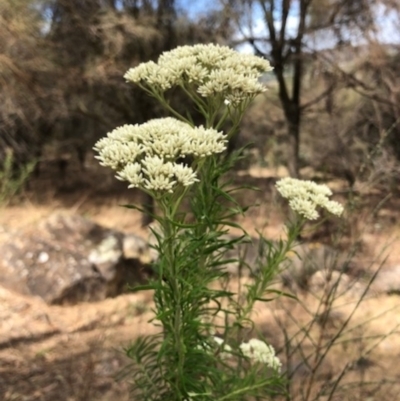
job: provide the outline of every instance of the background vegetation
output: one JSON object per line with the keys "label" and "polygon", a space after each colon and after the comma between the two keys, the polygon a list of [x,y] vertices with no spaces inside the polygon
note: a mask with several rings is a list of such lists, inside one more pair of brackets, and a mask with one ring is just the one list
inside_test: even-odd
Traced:
{"label": "background vegetation", "polygon": [[[83,170],[91,161],[90,150],[96,140],[115,127],[127,123],[138,123],[163,115],[163,111],[140,91],[125,83],[122,76],[127,69],[143,61],[157,58],[160,53],[178,45],[211,42],[240,47],[268,58],[275,67],[274,73],[266,77],[270,91],[255,103],[242,128],[242,137],[255,143],[257,161],[272,167],[286,164],[292,176],[298,176],[304,167],[312,167],[312,171],[345,179],[350,188],[360,190],[359,182],[379,183],[391,190],[396,186],[400,151],[400,76],[398,69],[400,54],[400,32],[395,30],[395,21],[399,22],[399,7],[394,0],[307,0],[289,1],[222,0],[213,3],[197,1],[153,0],[0,0],[0,158],[4,159],[11,148],[16,168],[22,168],[33,161],[37,161],[36,176],[53,162],[60,176],[65,175],[70,165]],[[174,101],[181,109],[186,107],[176,94]]]}

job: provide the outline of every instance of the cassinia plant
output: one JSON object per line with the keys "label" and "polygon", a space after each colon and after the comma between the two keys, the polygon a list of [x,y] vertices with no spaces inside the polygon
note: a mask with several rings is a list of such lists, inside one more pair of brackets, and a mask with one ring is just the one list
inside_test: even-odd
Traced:
{"label": "cassinia plant", "polygon": [[[272,347],[263,340],[248,337],[254,330],[251,314],[256,301],[265,301],[271,282],[294,242],[305,219],[318,218],[317,205],[337,215],[341,214],[343,207],[327,198],[331,194],[328,188],[314,183],[288,179],[281,180],[277,186],[281,194],[288,199],[293,209],[298,212],[299,219],[288,227],[287,238],[276,245],[264,240],[265,250],[255,280],[239,292],[232,292],[227,284],[227,274],[224,266],[233,260],[227,260],[226,252],[249,238],[244,232],[241,238],[233,238],[226,235],[230,227],[240,228],[234,221],[235,216],[246,211],[235,200],[232,187],[224,177],[242,153],[226,154],[227,142],[236,134],[244,112],[254,98],[265,90],[258,78],[272,69],[268,61],[252,55],[240,54],[229,48],[216,45],[197,45],[179,47],[160,56],[157,63],[150,61],[129,70],[125,75],[126,79],[136,84],[160,102],[174,117],[155,119],[141,125],[125,125],[114,130],[95,145],[100,163],[115,170],[117,179],[127,181],[130,187],[140,188],[154,198],[158,212],[154,217],[159,226],[153,230],[159,260],[154,264],[155,276],[148,284],[137,288],[154,290],[154,324],[160,327],[159,334],[146,336],[135,341],[126,351],[132,361],[132,392],[134,399],[150,401],[212,401],[243,400],[251,398],[266,399],[283,392],[284,376],[280,373],[281,363]],[[170,105],[166,92],[177,87],[190,98],[204,118],[204,125],[196,127],[190,118],[180,114]],[[184,200],[190,204],[190,213],[184,212],[182,205]],[[223,133],[228,122],[230,129]]]}

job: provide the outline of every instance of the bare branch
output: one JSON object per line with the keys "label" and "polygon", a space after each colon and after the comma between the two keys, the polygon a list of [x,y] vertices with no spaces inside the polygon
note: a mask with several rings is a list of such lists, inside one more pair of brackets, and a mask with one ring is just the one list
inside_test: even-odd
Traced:
{"label": "bare branch", "polygon": [[301,105],[300,108],[303,111],[310,107],[311,106],[319,102],[332,93],[334,88],[336,87],[336,83],[332,83],[329,87],[320,94],[313,99]]}

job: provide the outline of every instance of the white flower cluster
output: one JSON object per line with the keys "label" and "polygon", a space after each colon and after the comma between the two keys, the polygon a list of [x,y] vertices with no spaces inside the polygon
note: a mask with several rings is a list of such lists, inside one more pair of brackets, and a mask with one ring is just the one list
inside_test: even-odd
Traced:
{"label": "white flower cluster", "polygon": [[125,125],[114,130],[97,142],[93,149],[100,154],[95,157],[100,160],[101,165],[110,167],[117,171],[117,179],[130,182],[129,188],[138,187],[153,191],[166,191],[172,193],[176,185],[188,186],[197,181],[196,174],[192,167],[177,163],[177,159],[189,155],[201,158],[225,151],[227,139],[224,134],[213,129],[206,129],[202,126],[194,128],[187,124],[173,118],[153,119],[143,125]]}
{"label": "white flower cluster", "polygon": [[220,95],[229,103],[237,104],[246,99],[254,96],[265,91],[265,87],[259,82],[259,77],[264,73],[272,70],[268,61],[256,56],[248,54],[241,54],[229,47],[212,44],[205,45],[200,44],[192,46],[181,46],[171,51],[165,52],[160,56],[157,63],[150,61],[128,70],[124,77],[129,81],[154,88],[159,91],[163,92],[174,86],[188,83],[196,88],[197,93],[204,97]]}
{"label": "white flower cluster", "polygon": [[[280,371],[282,365],[278,357],[276,357],[274,348],[262,341],[257,339],[251,339],[248,343],[245,342],[240,345],[239,348],[244,356],[256,362],[260,362],[265,364],[276,371]],[[226,359],[232,356],[232,349],[229,345],[225,343],[223,339],[219,337],[213,336],[212,338],[213,342],[218,348],[220,351],[219,355],[222,359]],[[198,349],[202,349],[208,352],[212,352],[214,348],[208,345],[198,346]]]}
{"label": "white flower cluster", "polygon": [[331,190],[325,185],[319,185],[312,181],[305,181],[287,177],[280,180],[276,183],[276,188],[284,198],[288,199],[291,209],[308,219],[313,220],[317,219],[319,215],[316,209],[317,207],[321,207],[333,214],[339,216],[343,213],[343,206],[339,203],[335,201],[331,201],[328,197],[332,195]]}
{"label": "white flower cluster", "polygon": [[243,343],[239,346],[243,354],[243,355],[257,362],[260,362],[265,364],[277,371],[280,371],[282,365],[281,364],[280,360],[276,357],[274,348],[262,341],[257,339],[252,339],[247,343]]}

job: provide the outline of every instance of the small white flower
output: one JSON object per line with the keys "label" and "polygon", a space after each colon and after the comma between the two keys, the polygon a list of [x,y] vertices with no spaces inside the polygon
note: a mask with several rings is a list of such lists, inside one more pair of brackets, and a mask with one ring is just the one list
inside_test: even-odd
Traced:
{"label": "small white flower", "polygon": [[343,212],[343,206],[335,201],[331,201],[328,197],[332,195],[331,190],[325,185],[320,185],[311,181],[304,181],[288,177],[280,180],[275,184],[277,189],[283,197],[289,200],[289,204],[292,209],[293,210],[306,218],[306,219],[313,220],[317,219],[320,216],[315,208],[320,207],[335,215],[340,216]]}
{"label": "small white flower", "polygon": [[165,162],[163,158],[156,155],[154,156],[146,156],[142,161],[143,168],[143,172],[147,174],[147,176],[152,177],[156,177],[162,175],[168,177],[172,177],[174,174],[174,170],[172,162]]}
{"label": "small white flower", "polygon": [[267,60],[251,54],[235,53],[232,57],[227,57],[221,61],[217,62],[218,66],[223,69],[232,68],[238,73],[250,75],[257,76],[261,73],[269,72],[273,69],[270,64]]}
{"label": "small white flower", "polygon": [[267,344],[264,342],[257,339],[252,339],[247,343],[242,343],[239,347],[243,354],[245,356],[257,362],[260,362],[266,364],[273,369],[280,372],[281,367],[281,363],[279,359],[275,356],[275,351],[272,346]]}
{"label": "small white flower", "polygon": [[343,212],[343,206],[339,203],[335,201],[330,201],[325,204],[325,208],[331,213],[340,217]]}
{"label": "small white flower", "polygon": [[225,105],[227,106],[231,104],[231,101],[227,99],[225,99],[224,102]]}
{"label": "small white flower", "polygon": [[127,124],[120,127],[118,127],[109,133],[108,134],[107,136],[110,140],[122,142],[124,143],[137,140],[139,133],[139,128],[140,126],[136,124],[136,125]]}
{"label": "small white flower", "polygon": [[93,148],[95,151],[99,152],[110,144],[111,140],[107,137],[104,138],[102,138],[98,141],[97,142]]}
{"label": "small white flower", "polygon": [[138,163],[128,163],[121,171],[120,170],[116,176],[116,178],[122,181],[128,181],[130,184],[128,188],[140,187],[143,182],[143,177],[141,173],[141,165]]}
{"label": "small white flower", "polygon": [[223,152],[226,148],[227,138],[226,140],[226,135],[213,129],[207,129],[201,126],[195,128],[192,130],[187,132],[187,137],[185,142],[182,147],[182,153],[185,155],[192,155],[200,157],[204,157]]}
{"label": "small white flower", "polygon": [[[113,141],[99,151],[99,156],[95,157],[100,160],[101,165],[110,167],[117,170],[122,166],[135,161],[142,151],[140,147],[136,144],[130,143],[126,144],[119,142]],[[105,143],[103,141],[102,145]]]}
{"label": "small white flower", "polygon": [[196,178],[196,174],[191,167],[185,166],[181,164],[176,164],[175,162],[173,169],[176,180],[184,186],[188,186],[200,181]]}
{"label": "small white flower", "polygon": [[165,191],[173,194],[173,190],[176,184],[176,181],[171,180],[169,177],[161,175],[158,176],[156,176],[145,178],[144,177],[143,184],[144,188],[149,190],[160,191]]}
{"label": "small white flower", "polygon": [[128,70],[124,77],[128,81],[130,81],[139,84],[146,83],[156,87],[164,91],[172,87],[175,83],[171,78],[171,77],[165,69],[160,68],[157,64],[152,61],[146,63],[142,63],[136,67]]}
{"label": "small white flower", "polygon": [[242,101],[248,98],[252,98],[257,95],[265,91],[266,89],[262,84],[258,82],[258,77],[254,76],[250,76],[243,74],[237,74],[234,69],[230,68],[231,69],[221,69],[215,70],[210,73],[206,82],[197,89],[197,91],[201,96],[206,97],[214,96],[222,94],[230,100],[230,97],[234,96],[238,101]]}
{"label": "small white flower", "polygon": [[202,83],[207,77],[209,73],[208,69],[198,64],[194,64],[187,68],[186,72],[187,78],[189,83]]}
{"label": "small white flower", "polygon": [[169,159],[176,159],[179,155],[182,145],[182,141],[180,137],[174,136],[152,139],[145,140],[144,143],[147,149],[147,152],[157,155],[165,157]]}
{"label": "small white flower", "polygon": [[289,200],[289,205],[292,210],[295,211],[309,220],[316,220],[319,216],[319,215],[315,208],[316,206],[317,205],[308,199],[299,197],[295,197]]}

